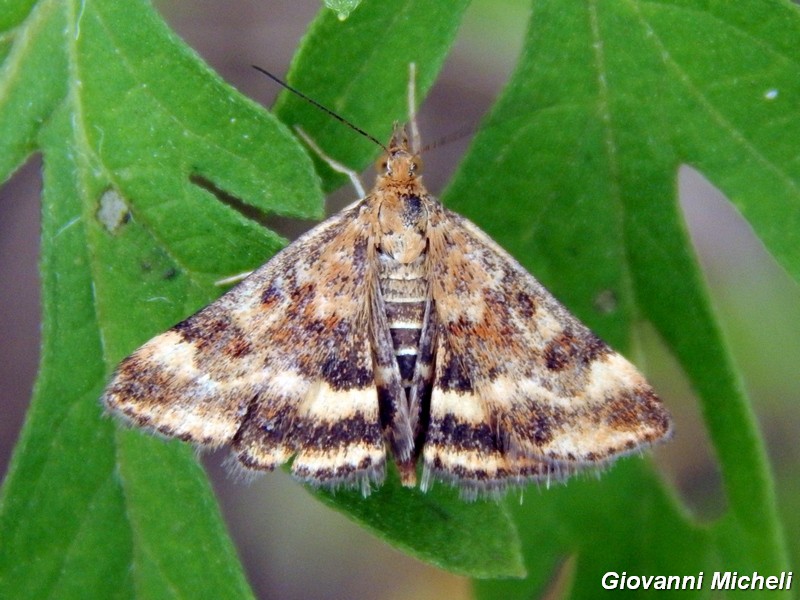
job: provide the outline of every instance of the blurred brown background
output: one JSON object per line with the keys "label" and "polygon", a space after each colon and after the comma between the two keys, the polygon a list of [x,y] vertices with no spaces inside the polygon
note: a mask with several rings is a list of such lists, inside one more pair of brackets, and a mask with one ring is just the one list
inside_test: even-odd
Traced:
{"label": "blurred brown background", "polygon": [[[204,457],[253,587],[260,599],[373,598],[386,600],[469,597],[469,582],[417,562],[379,542],[338,514],[319,505],[283,473],[270,474],[246,485],[229,478],[221,466],[224,452]],[[800,492],[800,388],[797,365],[800,361],[800,288],[781,271],[726,200],[698,174],[685,168],[680,173],[681,202],[722,323],[753,399],[776,471],[783,515],[796,514]],[[0,394],[3,418],[0,422],[0,471],[4,474],[28,404],[38,359],[39,329],[38,253],[39,161],[34,158],[0,190]],[[278,89],[248,66],[255,63],[279,74],[285,72],[301,35],[321,5],[318,0],[229,1],[221,11],[218,3],[182,0],[157,3],[166,20],[222,77],[249,96],[269,107]],[[480,120],[510,74],[527,22],[527,0],[479,1],[469,9],[461,34],[439,80],[420,111],[420,127],[426,140],[434,140]],[[657,450],[657,459],[688,502],[699,514],[710,518],[722,508],[718,476],[694,399],[679,370],[651,330],[641,331],[642,365],[677,417],[677,440]],[[469,141],[459,140],[426,155],[426,182],[433,193],[441,192]],[[796,533],[800,517],[789,517]],[[349,198],[354,193],[348,188],[339,193]]]}

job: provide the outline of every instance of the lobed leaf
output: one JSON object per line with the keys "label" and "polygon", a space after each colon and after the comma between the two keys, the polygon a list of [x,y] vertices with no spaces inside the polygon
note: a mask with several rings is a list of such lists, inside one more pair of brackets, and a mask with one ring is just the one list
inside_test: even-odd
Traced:
{"label": "lobed leaf", "polygon": [[[8,37],[13,41],[4,60],[0,117],[13,125],[0,136],[5,177],[34,149],[43,152],[45,167],[43,255],[44,343],[40,375],[28,419],[3,488],[0,528],[0,597],[30,597],[95,593],[100,597],[132,596],[251,597],[204,475],[186,445],[165,442],[135,431],[121,431],[103,415],[97,401],[111,367],[146,339],[205,304],[218,292],[214,280],[256,266],[284,244],[278,236],[256,223],[265,214],[320,217],[320,193],[309,160],[283,126],[225,85],[166,29],[146,3],[98,0],[79,7],[42,2],[25,9],[20,2]],[[423,558],[469,574],[520,574],[518,543],[506,512],[495,504],[465,508],[452,498],[412,496],[403,506],[406,517],[428,515],[434,508],[444,514],[428,539],[415,538],[391,519],[397,487],[390,484],[367,504],[340,497],[326,500]],[[325,11],[304,43],[307,54],[335,52],[350,37],[385,35],[386,15],[375,4],[353,16],[346,30]],[[451,42],[465,1],[444,3],[431,13],[443,34],[422,44],[418,56],[426,79],[431,82]],[[405,91],[408,65],[390,54],[358,56],[368,89],[389,82]],[[395,40],[418,36],[423,23],[407,17],[424,12],[418,2],[394,2]],[[475,530],[461,531],[458,519],[479,520],[498,534],[482,552],[463,552]],[[352,56],[327,60],[339,84],[346,77],[341,65],[357,66]],[[387,115],[373,114],[373,121],[390,125]]]}
{"label": "lobed leaf", "polygon": [[[571,309],[618,348],[625,350],[638,320],[649,319],[675,354],[702,398],[703,414],[724,475],[728,511],[710,527],[696,524],[646,462],[624,459],[599,480],[580,479],[554,489],[526,492],[523,504],[463,503],[441,485],[428,496],[402,489],[393,477],[367,501],[352,493],[316,493],[320,499],[421,560],[476,577],[528,576],[526,580],[481,582],[480,597],[527,597],[542,593],[562,560],[573,557],[570,597],[595,597],[604,571],[688,573],[718,569],[769,572],[789,570],[769,467],[748,400],[714,317],[676,202],[676,168],[689,162],[725,192],[783,266],[796,279],[800,273],[796,147],[798,118],[791,99],[798,93],[798,10],[777,0],[748,0],[735,4],[697,0],[609,3],[534,0],[531,24],[517,70],[445,197],[446,204],[468,215],[520,259]],[[301,125],[329,155],[352,167],[363,167],[380,149],[310,105],[284,93],[274,108],[285,127],[225,85],[168,31],[144,1],[95,0],[81,4],[8,0],[0,12],[0,174],[4,179],[36,149],[44,155],[42,269],[44,314],[42,363],[31,408],[0,497],[0,597],[130,597],[135,596],[252,597],[204,476],[187,446],[117,429],[96,403],[111,367],[138,345],[219,294],[212,281],[263,263],[284,241],[255,222],[270,214],[320,218],[321,196],[313,166],[286,128]],[[289,71],[290,83],[383,141],[395,120],[405,120],[408,62],[417,63],[420,97],[430,87],[453,39],[467,0],[361,2],[345,22],[326,10],[314,21]],[[328,190],[342,180],[316,161]]]}
{"label": "lobed leaf", "polygon": [[570,3],[536,0],[517,70],[445,196],[448,203],[474,218],[536,273],[572,310],[618,348],[629,348],[633,325],[642,318],[651,321],[680,362],[701,397],[704,417],[724,476],[728,507],[725,516],[709,528],[694,523],[653,472],[637,464],[618,465],[598,482],[581,482],[528,499],[515,513],[521,532],[529,577],[525,582],[480,584],[479,597],[529,597],[542,591],[560,560],[576,555],[570,598],[595,597],[604,572],[690,574],[717,569],[777,573],[788,569],[783,536],[776,512],[773,483],[753,413],[716,322],[676,201],[677,170],[682,163],[691,163],[726,192],[775,255],[796,276],[796,223],[800,208],[793,145],[800,123],[794,110],[771,95],[773,89],[794,96],[799,74],[796,60],[799,21],[796,9],[782,3],[756,0],[733,5],[699,1],[604,3]]}
{"label": "lobed leaf", "polygon": [[102,415],[98,400],[110,369],[139,343],[208,301],[218,290],[211,284],[216,278],[253,267],[281,247],[283,240],[216,197],[227,193],[255,211],[310,217],[321,215],[321,195],[309,160],[282,125],[223,83],[164,26],[146,2],[95,1],[85,3],[17,2],[4,14],[8,47],[0,72],[0,168],[3,180],[35,149],[44,157],[42,264],[43,296],[43,344],[40,373],[29,413],[0,496],[0,598],[137,596],[252,597],[206,480],[190,449],[130,432],[118,434],[114,422]]}

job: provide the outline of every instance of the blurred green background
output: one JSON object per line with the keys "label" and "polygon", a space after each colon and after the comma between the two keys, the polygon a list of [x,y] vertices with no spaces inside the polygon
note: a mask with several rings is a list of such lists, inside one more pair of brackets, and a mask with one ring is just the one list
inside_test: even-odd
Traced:
{"label": "blurred green background", "polygon": [[[779,505],[793,557],[800,556],[800,368],[800,287],[778,267],[724,197],[693,169],[680,169],[680,201],[721,322],[758,415],[776,477]],[[255,592],[261,598],[371,598],[382,599],[469,598],[470,581],[428,567],[379,542],[340,515],[318,504],[284,473],[269,474],[247,485],[230,479],[222,464],[225,452],[203,457]],[[0,383],[4,415],[0,425],[0,470],[5,471],[27,407],[38,358],[39,308],[37,276],[39,165],[33,160],[0,191],[0,344]],[[297,43],[321,4],[316,0],[228,2],[222,12],[218,3],[180,0],[156,4],[168,22],[225,80],[268,107],[279,89],[249,67],[253,62],[280,75],[286,71]],[[528,1],[477,1],[470,6],[454,50],[419,115],[424,140],[432,141],[477,122],[489,108],[512,70],[527,23]],[[676,439],[655,451],[656,460],[690,508],[703,519],[711,519],[723,510],[719,476],[693,395],[679,369],[650,329],[642,328],[640,339],[644,368],[676,418]],[[461,138],[426,155],[426,184],[435,195],[442,191],[470,140]],[[346,187],[329,200],[329,212],[352,199],[353,191]],[[287,225],[286,236],[298,233]]]}

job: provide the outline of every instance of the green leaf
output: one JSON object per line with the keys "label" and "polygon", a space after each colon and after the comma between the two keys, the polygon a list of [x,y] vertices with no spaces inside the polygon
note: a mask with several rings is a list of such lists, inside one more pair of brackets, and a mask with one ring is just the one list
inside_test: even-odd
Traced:
{"label": "green leaf", "polygon": [[[456,573],[478,578],[497,577],[521,577],[525,575],[518,533],[508,511],[501,505],[493,501],[463,502],[453,488],[441,484],[424,494],[418,489],[403,488],[390,480],[365,500],[358,491],[338,492],[316,491],[317,497],[326,504],[340,511],[372,531],[375,535],[419,559]],[[393,480],[398,476],[392,471]]]}
{"label": "green leaf", "polygon": [[[410,62],[416,63],[417,101],[423,98],[435,79],[454,37],[462,14],[468,3],[464,0],[449,0],[433,3],[422,0],[393,0],[382,2],[364,2],[344,24],[328,11],[323,11],[313,23],[294,58],[287,78],[290,84],[384,143],[388,142],[393,122],[408,120],[407,94]],[[362,169],[381,151],[378,146],[320,110],[294,95],[284,91],[274,106],[274,113],[290,127],[301,126],[330,157],[353,169]],[[316,165],[323,175],[326,189],[333,189],[347,181],[342,175],[334,173],[318,159]]]}
{"label": "green leaf", "polygon": [[[485,583],[478,586],[480,597],[527,598],[541,593],[562,558],[577,555],[570,598],[596,597],[603,572],[684,574],[720,570],[776,574],[789,568],[769,469],[755,419],[715,319],[676,200],[677,169],[689,162],[725,191],[776,257],[796,278],[800,275],[797,238],[800,209],[796,147],[800,126],[791,98],[799,92],[800,70],[797,60],[800,20],[794,6],[765,0],[721,4],[696,0],[641,3],[566,3],[553,0],[536,0],[521,62],[446,195],[446,203],[470,216],[528,266],[571,309],[620,350],[629,348],[633,325],[642,318],[651,321],[683,367],[701,398],[704,418],[722,470],[728,506],[726,514],[709,527],[695,523],[653,473],[635,460],[617,466],[599,481],[579,481],[531,498],[514,510],[521,531],[529,578],[523,582]],[[613,299],[612,305],[603,307],[600,298]]]}
{"label": "green leaf", "polygon": [[284,126],[222,82],[163,25],[145,2],[97,1],[77,4],[52,2],[16,3],[4,14],[8,47],[0,73],[0,172],[3,180],[36,148],[44,157],[42,265],[44,323],[41,367],[31,408],[3,487],[0,508],[0,598],[165,596],[252,598],[207,482],[190,448],[130,432],[118,435],[115,423],[102,415],[98,399],[111,368],[134,347],[217,295],[214,279],[253,267],[280,248],[284,241],[216,197],[226,194],[254,211],[313,217],[321,215],[321,196],[311,163]]}
{"label": "green leaf", "polygon": [[[0,551],[1,595],[31,597],[97,589],[100,596],[163,595],[168,591],[189,597],[248,597],[249,592],[203,475],[185,444],[161,442],[138,432],[117,432],[113,421],[103,418],[97,401],[110,368],[143,341],[198,308],[218,292],[212,281],[257,265],[281,246],[282,240],[243,215],[272,213],[318,218],[320,197],[310,162],[283,127],[228,88],[171,35],[145,4],[97,1],[76,12],[70,7],[35,5],[14,24],[0,113],[9,126],[3,139],[5,176],[35,148],[41,149],[45,162],[43,261],[45,337],[41,372],[30,415],[3,491],[0,534],[10,542]],[[395,480],[366,502],[343,494],[325,500],[422,558],[464,573],[485,576],[521,575],[519,542],[506,511],[494,503],[466,505],[447,492],[426,496],[405,493]],[[404,105],[409,63],[392,52],[361,52],[391,25],[395,48],[402,39],[420,39],[417,52],[424,89],[428,88],[452,41],[465,1],[442,3],[431,12],[419,3],[370,4],[343,25],[325,11],[304,43],[303,57],[326,54],[333,84],[351,83],[356,68],[362,90],[388,86],[398,108]],[[371,107],[366,123],[387,131],[394,116],[359,100],[357,107]],[[427,537],[416,536],[409,523],[429,521],[432,510],[438,515]],[[420,32],[435,24],[438,36],[426,40]],[[20,556],[47,556],[50,560],[18,561]],[[294,69],[302,80],[305,63],[299,58]],[[49,77],[24,79],[32,71]],[[100,545],[102,533],[115,533]]]}
{"label": "green leaf", "polygon": [[[327,503],[419,559],[474,577],[528,576],[526,580],[479,583],[481,597],[530,597],[541,593],[564,557],[574,557],[570,597],[595,597],[603,571],[691,574],[722,569],[773,573],[789,569],[770,474],[753,415],[717,325],[675,201],[676,167],[688,161],[726,192],[788,272],[798,279],[796,138],[797,14],[792,6],[774,1],[577,3],[535,0],[530,31],[516,73],[445,197],[447,204],[467,214],[531,268],[567,305],[618,348],[628,350],[636,322],[650,320],[678,359],[702,398],[703,413],[725,480],[727,513],[709,526],[696,523],[645,460],[624,459],[599,480],[578,479],[555,489],[525,491],[524,502],[464,504],[444,485],[425,495],[400,488],[395,476],[366,500],[353,493],[316,493]],[[219,294],[214,279],[254,267],[280,248],[281,238],[256,224],[266,213],[319,218],[322,202],[312,164],[285,128],[223,84],[165,28],[143,1],[92,0],[79,5],[6,0],[0,13],[0,174],[4,179],[36,149],[44,155],[42,271],[44,312],[42,365],[31,408],[0,499],[0,597],[251,597],[205,478],[187,446],[123,430],[102,415],[97,400],[110,370],[126,353]],[[466,0],[433,3],[364,1],[344,23],[326,9],[313,24],[288,73],[292,84],[382,140],[394,121],[405,120],[408,62],[417,62],[420,96],[430,87],[455,34]],[[300,124],[331,156],[352,167],[364,166],[378,151],[375,145],[293,96],[283,95],[275,111],[288,127]],[[342,181],[318,164],[328,189]]]}

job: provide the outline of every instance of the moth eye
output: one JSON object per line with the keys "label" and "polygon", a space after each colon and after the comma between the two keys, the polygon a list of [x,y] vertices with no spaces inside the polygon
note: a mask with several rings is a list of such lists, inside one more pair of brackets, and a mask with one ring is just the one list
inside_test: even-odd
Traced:
{"label": "moth eye", "polygon": [[422,159],[418,157],[414,157],[410,162],[409,169],[410,173],[417,174],[422,172],[423,164]]}
{"label": "moth eye", "polygon": [[389,172],[389,165],[388,160],[385,156],[377,160],[375,164],[376,169],[379,173],[383,173],[388,174]]}

